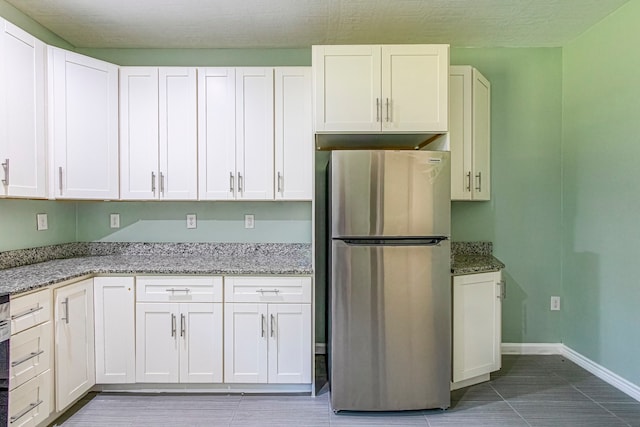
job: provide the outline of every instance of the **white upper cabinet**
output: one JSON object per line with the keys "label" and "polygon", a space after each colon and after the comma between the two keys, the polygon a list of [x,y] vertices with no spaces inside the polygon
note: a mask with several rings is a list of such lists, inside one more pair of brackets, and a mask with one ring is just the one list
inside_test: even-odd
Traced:
{"label": "white upper cabinet", "polygon": [[0,18],[0,162],[2,166],[0,170],[0,196],[39,198],[44,198],[47,194],[46,182],[45,119],[45,45],[39,40],[10,23]]}
{"label": "white upper cabinet", "polygon": [[446,132],[448,128],[448,87],[449,45],[356,45],[352,46],[313,46],[315,132],[371,133],[388,132],[395,133]]}
{"label": "white upper cabinet", "polygon": [[235,68],[199,68],[198,73],[198,146],[199,176],[199,199],[204,200],[231,200],[235,198],[235,142],[236,136],[235,129]]}
{"label": "white upper cabinet", "polygon": [[490,83],[479,71],[470,66],[451,66],[450,71],[450,116],[451,124],[450,128],[451,172],[451,200],[490,200]]}
{"label": "white upper cabinet", "polygon": [[199,116],[200,200],[272,200],[274,196],[274,99],[273,68],[207,68],[199,69]]}
{"label": "white upper cabinet", "polygon": [[276,200],[311,200],[312,196],[313,156],[312,102],[311,67],[283,67],[275,69],[275,180],[274,184]]}
{"label": "white upper cabinet", "polygon": [[50,197],[76,199],[118,199],[118,69],[115,65],[53,47],[48,47],[48,79],[49,87],[48,110],[49,138],[51,158],[49,175]]}
{"label": "white upper cabinet", "polygon": [[165,200],[195,200],[197,196],[197,105],[196,68],[162,67],[121,67],[120,72],[120,87],[121,199],[138,200],[160,199]]}

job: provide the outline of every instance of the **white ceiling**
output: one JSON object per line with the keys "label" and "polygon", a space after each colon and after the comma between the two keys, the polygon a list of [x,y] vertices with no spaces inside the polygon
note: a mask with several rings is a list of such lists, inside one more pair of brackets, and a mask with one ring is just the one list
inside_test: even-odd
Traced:
{"label": "white ceiling", "polygon": [[629,0],[5,0],[77,47],[114,48],[237,48],[260,47],[307,47],[314,44],[448,43],[460,47],[539,47],[562,46]]}

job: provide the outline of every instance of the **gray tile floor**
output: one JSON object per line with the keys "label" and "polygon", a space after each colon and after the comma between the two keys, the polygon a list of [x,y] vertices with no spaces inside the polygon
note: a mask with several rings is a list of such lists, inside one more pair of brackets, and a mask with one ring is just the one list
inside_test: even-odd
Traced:
{"label": "gray tile floor", "polygon": [[[331,410],[326,385],[320,389],[317,397],[299,396],[231,395],[171,395],[91,394],[77,404],[53,425],[68,427],[75,426],[432,426],[583,426],[633,426],[640,427],[640,403],[560,356],[503,356],[503,369],[495,374],[489,382],[452,392],[452,406],[447,410],[414,411],[395,413],[361,413],[353,412],[334,414]],[[323,379],[320,373],[318,384],[323,386]]]}

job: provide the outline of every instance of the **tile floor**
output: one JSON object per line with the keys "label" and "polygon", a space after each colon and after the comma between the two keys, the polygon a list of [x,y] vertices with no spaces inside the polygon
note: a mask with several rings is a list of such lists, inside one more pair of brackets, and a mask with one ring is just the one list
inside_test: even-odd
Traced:
{"label": "tile floor", "polygon": [[446,411],[434,410],[393,413],[364,413],[352,412],[335,414],[330,410],[329,395],[321,374],[317,382],[321,388],[316,398],[305,396],[228,395],[174,395],[90,394],[67,412],[53,425],[66,427],[77,426],[433,426],[559,426],[603,427],[614,426],[640,426],[640,403],[560,356],[503,356],[503,369],[494,375],[490,382],[452,392],[452,406]]}

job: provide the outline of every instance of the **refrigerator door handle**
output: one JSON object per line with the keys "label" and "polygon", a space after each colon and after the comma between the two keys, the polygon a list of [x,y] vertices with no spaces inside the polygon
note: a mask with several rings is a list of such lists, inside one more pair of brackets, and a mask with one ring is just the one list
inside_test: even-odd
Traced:
{"label": "refrigerator door handle", "polygon": [[448,236],[433,236],[431,237],[402,237],[384,238],[376,237],[372,238],[360,237],[347,237],[333,238],[333,240],[338,240],[343,242],[347,245],[354,246],[439,246],[442,241],[448,240]]}

